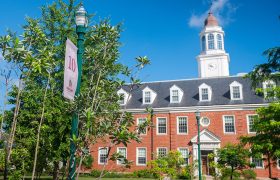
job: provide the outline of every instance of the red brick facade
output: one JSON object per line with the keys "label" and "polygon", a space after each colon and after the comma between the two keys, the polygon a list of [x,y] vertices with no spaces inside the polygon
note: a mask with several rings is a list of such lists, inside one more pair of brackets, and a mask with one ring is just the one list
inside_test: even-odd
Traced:
{"label": "red brick facade", "polygon": [[[158,147],[165,147],[169,150],[176,150],[180,147],[187,147],[189,151],[190,158],[189,159],[189,163],[193,162],[192,161],[193,145],[190,140],[197,135],[197,125],[195,116],[194,112],[182,112],[160,113],[155,112],[153,118],[153,124],[155,125],[151,133],[151,130],[148,130],[146,135],[142,135],[142,143],[139,144],[135,142],[128,144],[127,149],[127,159],[133,161],[134,161],[132,166],[130,169],[126,169],[121,165],[117,165],[117,162],[109,161],[105,168],[108,170],[121,171],[131,171],[138,170],[146,168],[146,166],[136,165],[136,151],[137,147],[145,147],[147,151],[147,161],[150,161],[152,157],[152,152],[156,153]],[[230,110],[226,111],[222,110],[216,110],[214,111],[209,111],[201,112],[201,117],[206,117],[211,120],[209,126],[205,127],[201,126],[201,131],[205,128],[220,138],[220,146],[222,147],[228,143],[237,143],[240,136],[249,134],[248,132],[247,115],[255,114],[255,110]],[[224,133],[223,115],[233,115],[234,119],[235,133]],[[186,135],[177,135],[177,117],[179,116],[187,117],[188,130]],[[94,157],[93,169],[102,169],[103,165],[98,164],[98,147],[106,147],[106,144],[98,143],[91,147],[92,152],[92,156]],[[167,118],[167,131],[166,135],[157,135],[157,117],[163,117]],[[263,168],[257,169],[255,169],[258,177],[268,177],[268,169]],[[280,177],[280,169],[276,164],[272,171],[273,177]],[[135,124],[137,123],[137,118],[143,118],[147,117],[147,114],[139,114],[134,114]],[[152,145],[151,138],[153,132],[153,148],[150,146]],[[113,148],[113,152],[116,152],[117,147]],[[266,162],[264,162],[264,166],[266,166]]]}

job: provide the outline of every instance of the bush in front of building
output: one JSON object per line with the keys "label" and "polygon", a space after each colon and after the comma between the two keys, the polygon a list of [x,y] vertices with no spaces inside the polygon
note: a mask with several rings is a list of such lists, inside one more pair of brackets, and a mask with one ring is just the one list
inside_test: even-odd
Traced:
{"label": "bush in front of building", "polygon": [[194,172],[195,167],[196,169],[196,164],[194,163],[187,165],[186,166],[182,168],[181,172],[177,174],[177,178],[180,179],[195,179]]}
{"label": "bush in front of building", "polygon": [[133,177],[142,178],[154,178],[154,176],[150,171],[149,169],[144,169],[142,170],[134,171],[133,173]]}
{"label": "bush in front of building", "polygon": [[245,178],[243,179],[250,180],[255,180],[256,178],[256,173],[251,169],[247,169],[242,171],[242,176]]}
{"label": "bush in front of building", "polygon": [[185,161],[182,157],[181,153],[178,151],[169,151],[167,155],[158,157],[158,158],[147,163],[150,170],[150,172],[155,176],[153,177],[161,179],[168,176],[174,178],[180,174],[182,174],[183,169],[184,171],[184,166]]}

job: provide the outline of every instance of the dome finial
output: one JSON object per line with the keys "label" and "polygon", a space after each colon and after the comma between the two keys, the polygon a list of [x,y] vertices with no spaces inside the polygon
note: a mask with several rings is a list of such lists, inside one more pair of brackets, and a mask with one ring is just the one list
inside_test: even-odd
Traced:
{"label": "dome finial", "polygon": [[218,22],[215,16],[213,15],[212,10],[212,4],[209,10],[208,17],[205,19],[204,24],[205,28],[207,26],[218,26]]}

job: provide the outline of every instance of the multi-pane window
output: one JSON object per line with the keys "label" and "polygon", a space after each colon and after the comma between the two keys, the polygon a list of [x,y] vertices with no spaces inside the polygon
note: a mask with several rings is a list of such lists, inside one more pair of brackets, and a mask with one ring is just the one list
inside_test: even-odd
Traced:
{"label": "multi-pane window", "polygon": [[158,157],[165,157],[167,154],[167,148],[158,148],[158,152],[157,153]]}
{"label": "multi-pane window", "polygon": [[167,119],[165,118],[158,118],[157,121],[157,133],[160,134],[166,134],[167,132]]}
{"label": "multi-pane window", "polygon": [[186,148],[180,148],[178,149],[181,154],[182,158],[183,158],[185,163],[183,164],[186,164],[187,166],[189,158],[188,149]]}
{"label": "multi-pane window", "polygon": [[119,93],[119,98],[120,96],[119,103],[120,104],[122,105],[125,104],[125,94],[123,93]]}
{"label": "multi-pane window", "polygon": [[[146,122],[148,120],[145,118],[138,118],[137,120],[137,124],[140,125]],[[145,129],[141,129],[141,133],[140,131],[141,134],[146,134],[146,127]]]}
{"label": "multi-pane window", "polygon": [[235,116],[224,116],[224,132],[227,133],[233,133],[235,132],[234,117]]}
{"label": "multi-pane window", "polygon": [[208,37],[208,49],[215,49],[214,46],[214,35],[213,34],[209,34]]}
{"label": "multi-pane window", "polygon": [[107,157],[108,149],[106,148],[99,148],[99,164],[106,164],[107,162]]}
{"label": "multi-pane window", "polygon": [[219,34],[217,34],[217,43],[218,49],[222,50],[222,36]]}
{"label": "multi-pane window", "polygon": [[151,103],[151,92],[150,91],[146,91],[145,93],[144,91],[144,103],[148,103],[146,104]]}
{"label": "multi-pane window", "polygon": [[172,102],[179,102],[179,91],[177,90],[172,90]]}
{"label": "multi-pane window", "polygon": [[232,86],[232,95],[233,99],[240,99],[241,98],[240,91],[240,86]]}
{"label": "multi-pane window", "polygon": [[209,100],[209,96],[207,95],[209,95],[208,90],[208,88],[201,88],[201,100]]}
{"label": "multi-pane window", "polygon": [[206,40],[204,35],[202,38],[202,51],[205,51],[206,49]]}
{"label": "multi-pane window", "polygon": [[118,147],[117,150],[117,154],[118,152],[120,156],[123,156],[121,157],[117,160],[117,164],[124,164],[124,159],[128,158],[127,157],[127,149],[124,147]]}
{"label": "multi-pane window", "polygon": [[248,122],[248,132],[251,133],[255,133],[256,132],[253,126],[255,118],[258,116],[256,115],[249,115],[247,116],[248,120],[247,118]]}
{"label": "multi-pane window", "polygon": [[262,158],[258,158],[252,157],[252,159],[251,159],[253,164],[254,164],[256,168],[263,168],[263,162]]}
{"label": "multi-pane window", "polygon": [[177,130],[178,134],[186,134],[188,131],[187,121],[187,117],[177,117],[177,128],[178,128]]}
{"label": "multi-pane window", "polygon": [[146,165],[146,148],[137,148],[137,165]]}

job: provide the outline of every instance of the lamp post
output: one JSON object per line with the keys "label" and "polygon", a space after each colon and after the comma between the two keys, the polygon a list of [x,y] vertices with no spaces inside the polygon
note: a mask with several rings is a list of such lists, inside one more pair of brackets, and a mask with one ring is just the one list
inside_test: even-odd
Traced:
{"label": "lamp post", "polygon": [[[78,37],[77,40],[77,46],[78,50],[77,52],[78,72],[78,76],[77,87],[75,92],[75,96],[78,96],[80,93],[81,78],[82,72],[82,58],[84,50],[84,37],[86,30],[88,22],[87,17],[87,13],[84,8],[82,4],[75,13],[76,31]],[[70,154],[69,171],[68,180],[74,180],[75,178],[76,172],[76,161],[75,157],[76,147],[72,139],[70,145]],[[70,134],[71,140],[74,136],[77,137],[78,135],[78,114],[79,113],[75,112],[72,117],[71,130],[71,136]]]}
{"label": "lamp post", "polygon": [[198,162],[199,176],[199,180],[202,180],[201,167],[201,158],[200,143],[200,112],[198,109],[195,113],[197,122],[198,132],[197,140],[198,150]]}

